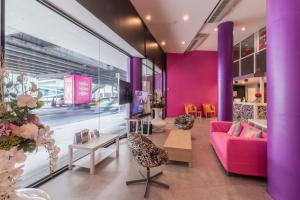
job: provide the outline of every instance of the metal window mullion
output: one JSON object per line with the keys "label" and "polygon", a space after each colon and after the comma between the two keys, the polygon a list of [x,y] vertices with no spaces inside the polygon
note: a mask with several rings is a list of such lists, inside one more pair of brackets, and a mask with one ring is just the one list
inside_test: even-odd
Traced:
{"label": "metal window mullion", "polygon": [[241,41],[239,44],[239,55],[240,53],[239,58],[239,76],[243,75],[242,74],[242,70],[241,61],[241,55],[242,57],[241,52]]}

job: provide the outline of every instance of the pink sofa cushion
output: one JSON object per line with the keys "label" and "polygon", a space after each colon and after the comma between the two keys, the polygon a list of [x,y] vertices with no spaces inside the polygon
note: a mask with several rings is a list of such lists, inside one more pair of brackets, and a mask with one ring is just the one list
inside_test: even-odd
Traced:
{"label": "pink sofa cushion", "polygon": [[[261,130],[257,128],[246,123],[242,123],[243,128],[241,133],[240,136],[241,137],[245,137],[246,134],[249,129],[250,128],[254,130],[255,131],[259,131]],[[267,133],[265,132],[263,132],[262,137],[263,138],[267,139]]]}
{"label": "pink sofa cushion", "polygon": [[254,130],[254,128],[248,128],[246,132],[245,133],[244,137],[249,138],[262,138],[262,131],[260,130]]}
{"label": "pink sofa cushion", "polygon": [[243,129],[241,122],[237,122],[234,129],[232,133],[232,136],[239,137]]}

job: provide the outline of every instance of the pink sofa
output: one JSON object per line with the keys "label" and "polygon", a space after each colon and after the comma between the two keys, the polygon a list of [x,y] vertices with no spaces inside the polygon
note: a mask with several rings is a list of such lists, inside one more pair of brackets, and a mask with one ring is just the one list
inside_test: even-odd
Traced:
{"label": "pink sofa", "polygon": [[211,131],[210,135],[211,139],[211,143],[217,155],[223,166],[228,173],[234,173],[238,174],[265,177],[267,176],[267,133],[263,133],[263,138],[247,138],[243,137],[247,129],[250,128],[257,129],[246,123],[242,123],[243,129],[240,137],[231,136],[227,134],[233,122],[215,121],[211,123]]}

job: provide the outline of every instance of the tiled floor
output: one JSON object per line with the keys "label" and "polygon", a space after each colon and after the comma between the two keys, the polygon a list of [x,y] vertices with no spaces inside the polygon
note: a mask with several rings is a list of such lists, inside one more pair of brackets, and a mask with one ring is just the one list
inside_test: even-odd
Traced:
{"label": "tiled floor", "polygon": [[[189,168],[187,165],[180,163],[172,163],[153,170],[154,173],[162,169],[164,173],[158,180],[170,184],[170,190],[161,189],[155,186],[150,186],[150,193],[148,199],[159,200],[251,200],[256,200],[271,199],[266,191],[266,180],[262,179],[240,176],[226,176],[224,171],[210,145],[209,140],[209,119],[203,119],[201,120],[196,120],[192,133],[193,137],[193,168]],[[97,166],[95,175],[90,175],[88,170],[80,168],[74,168],[73,171],[68,171],[45,184],[41,188],[50,194],[53,200],[142,200],[145,188],[145,184],[126,186],[125,181],[133,179],[140,178],[138,169],[142,169],[132,158],[127,146],[127,142],[124,138],[121,142],[119,159],[109,158]],[[162,146],[171,128],[173,128],[173,119],[168,119],[169,124],[165,133],[154,134],[150,137],[156,144]]]}

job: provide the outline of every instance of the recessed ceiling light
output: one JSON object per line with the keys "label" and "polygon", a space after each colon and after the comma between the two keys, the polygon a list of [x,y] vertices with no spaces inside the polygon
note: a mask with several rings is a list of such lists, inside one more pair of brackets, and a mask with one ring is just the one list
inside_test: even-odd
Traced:
{"label": "recessed ceiling light", "polygon": [[145,19],[149,21],[151,20],[151,15],[146,15]]}
{"label": "recessed ceiling light", "polygon": [[165,46],[166,44],[165,40],[164,42],[163,40],[161,43],[162,46]]}
{"label": "recessed ceiling light", "polygon": [[245,31],[246,29],[247,28],[243,27],[242,26],[241,31]]}
{"label": "recessed ceiling light", "polygon": [[183,18],[184,21],[186,21],[190,18],[189,17],[188,15],[184,15]]}
{"label": "recessed ceiling light", "polygon": [[214,28],[214,31],[217,32],[218,30],[218,28]]}
{"label": "recessed ceiling light", "polygon": [[181,44],[184,45],[185,43],[185,41],[182,41]]}

